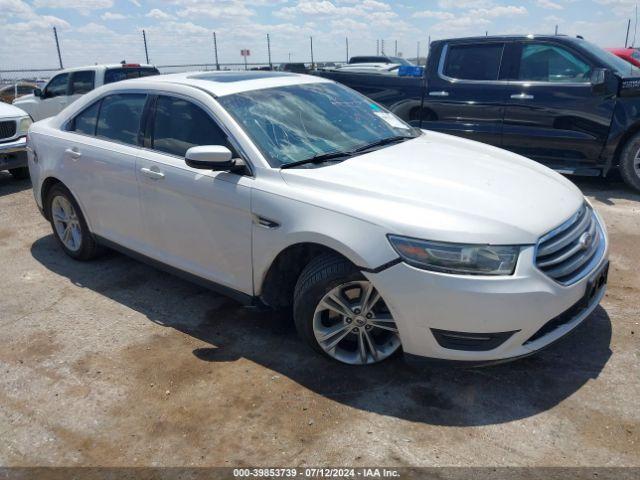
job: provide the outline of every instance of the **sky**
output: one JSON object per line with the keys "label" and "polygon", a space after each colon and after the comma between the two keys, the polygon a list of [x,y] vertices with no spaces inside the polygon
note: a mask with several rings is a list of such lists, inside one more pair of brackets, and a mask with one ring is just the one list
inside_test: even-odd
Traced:
{"label": "sky", "polygon": [[142,29],[146,31],[150,61],[157,65],[214,63],[213,32],[217,35],[220,63],[243,62],[240,49],[250,49],[249,62],[266,62],[268,58],[266,35],[270,35],[273,62],[310,62],[310,39],[312,35],[315,61],[345,61],[347,37],[351,55],[376,53],[376,40],[384,40],[386,54],[395,54],[395,41],[404,57],[415,57],[420,43],[421,55],[425,52],[428,39],[490,34],[529,33],[552,33],[557,25],[561,34],[579,35],[602,46],[624,46],[628,18],[632,19],[630,41],[634,38],[636,1],[631,0],[348,0],[0,0],[0,69],[55,68],[58,64],[52,27],[57,27],[64,67],[98,63],[145,62]]}

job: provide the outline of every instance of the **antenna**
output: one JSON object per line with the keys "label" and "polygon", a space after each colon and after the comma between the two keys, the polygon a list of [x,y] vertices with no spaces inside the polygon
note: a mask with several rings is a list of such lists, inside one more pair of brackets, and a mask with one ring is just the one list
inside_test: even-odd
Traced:
{"label": "antenna", "polygon": [[636,36],[638,19],[638,7],[636,2],[635,11],[635,19],[634,32],[633,41],[631,46],[634,47],[635,47]]}

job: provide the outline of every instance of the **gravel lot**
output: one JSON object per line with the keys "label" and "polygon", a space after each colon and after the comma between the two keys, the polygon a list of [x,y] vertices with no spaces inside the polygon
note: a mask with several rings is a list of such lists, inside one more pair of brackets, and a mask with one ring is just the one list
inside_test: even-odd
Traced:
{"label": "gravel lot", "polygon": [[318,357],[299,341],[288,318],[246,310],[230,300],[113,252],[91,263],[76,263],[57,249],[49,226],[36,209],[28,181],[16,181],[0,171],[0,369],[0,466],[144,466],[326,465],[343,466],[491,465],[580,466],[640,466],[640,274],[640,198],[616,180],[584,179],[577,181],[606,219],[612,243],[610,285],[602,306],[572,335],[537,356],[502,366],[471,370],[438,367],[422,371],[409,370],[400,359],[372,368],[346,368]]}

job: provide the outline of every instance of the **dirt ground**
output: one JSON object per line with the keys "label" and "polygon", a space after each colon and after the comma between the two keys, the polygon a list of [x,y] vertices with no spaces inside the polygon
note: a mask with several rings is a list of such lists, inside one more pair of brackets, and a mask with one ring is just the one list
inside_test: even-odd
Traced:
{"label": "dirt ground", "polygon": [[607,221],[612,247],[609,291],[600,308],[570,336],[539,355],[510,364],[475,370],[436,367],[422,371],[409,370],[400,358],[370,369],[339,366],[311,352],[297,337],[288,319],[244,309],[230,300],[113,252],[91,263],[75,263],[56,247],[49,226],[37,211],[28,181],[16,181],[4,172],[0,176],[0,466],[227,466],[246,465],[279,466],[329,465],[336,466],[503,465],[536,466],[640,466],[640,273],[640,198],[616,180],[584,179],[576,181]]}

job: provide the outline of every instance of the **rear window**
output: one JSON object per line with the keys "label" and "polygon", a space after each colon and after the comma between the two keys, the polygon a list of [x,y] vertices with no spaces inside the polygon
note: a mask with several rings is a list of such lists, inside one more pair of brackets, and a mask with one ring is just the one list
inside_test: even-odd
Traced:
{"label": "rear window", "polygon": [[71,88],[70,95],[79,94],[85,94],[94,89],[95,71],[79,71],[77,72],[73,72],[71,76]]}
{"label": "rear window", "polygon": [[116,68],[108,69],[105,73],[105,78],[104,83],[106,84],[120,81],[128,79],[144,77],[156,75],[160,73],[155,67],[123,67],[121,68]]}
{"label": "rear window", "polygon": [[115,94],[103,98],[98,117],[98,122],[96,130],[96,136],[122,143],[134,145],[138,145],[138,137],[142,115],[146,101],[146,94]]}
{"label": "rear window", "polygon": [[497,80],[499,73],[504,44],[483,44],[481,45],[457,45],[449,46],[444,70],[444,74],[449,77],[457,79],[486,81]]}

